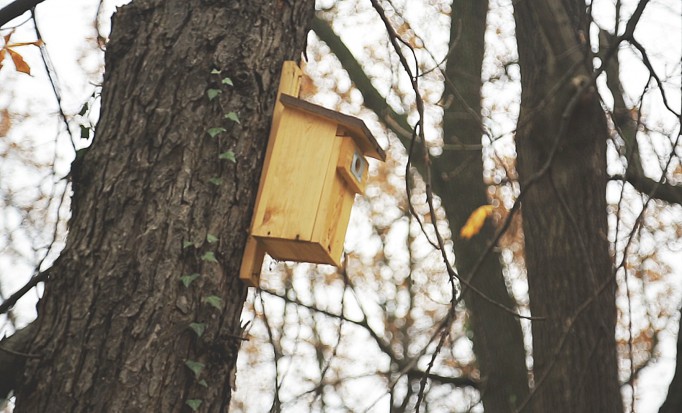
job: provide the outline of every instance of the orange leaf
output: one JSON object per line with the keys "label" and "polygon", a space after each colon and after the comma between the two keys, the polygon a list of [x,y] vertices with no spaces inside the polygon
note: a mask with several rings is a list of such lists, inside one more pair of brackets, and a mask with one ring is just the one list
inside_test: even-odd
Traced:
{"label": "orange leaf", "polygon": [[482,228],[486,218],[492,214],[493,210],[493,206],[489,205],[484,205],[479,207],[471,213],[467,221],[460,231],[460,236],[465,239],[469,239],[480,232],[481,228]]}
{"label": "orange leaf", "polygon": [[13,50],[8,48],[7,51],[8,51],[17,71],[20,72],[25,73],[30,75],[30,66],[26,63],[21,55],[17,52]]}

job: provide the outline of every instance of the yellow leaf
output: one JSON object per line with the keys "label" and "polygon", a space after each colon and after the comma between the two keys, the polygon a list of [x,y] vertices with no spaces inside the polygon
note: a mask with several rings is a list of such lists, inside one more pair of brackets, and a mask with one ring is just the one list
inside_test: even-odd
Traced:
{"label": "yellow leaf", "polygon": [[17,52],[9,48],[7,50],[15,66],[17,71],[20,72],[25,73],[30,75],[30,66],[26,63],[21,55]]}
{"label": "yellow leaf", "polygon": [[465,239],[469,239],[480,232],[481,228],[482,228],[486,218],[492,214],[493,210],[493,206],[489,205],[484,205],[479,207],[471,213],[467,221],[460,231],[460,236]]}

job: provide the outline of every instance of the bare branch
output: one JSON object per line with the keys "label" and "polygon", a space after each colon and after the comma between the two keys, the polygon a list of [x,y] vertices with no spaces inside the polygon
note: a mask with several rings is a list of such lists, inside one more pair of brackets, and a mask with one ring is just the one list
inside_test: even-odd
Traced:
{"label": "bare branch", "polygon": [[20,16],[26,12],[30,11],[33,8],[38,4],[45,0],[16,0],[0,10],[0,28],[15,18]]}

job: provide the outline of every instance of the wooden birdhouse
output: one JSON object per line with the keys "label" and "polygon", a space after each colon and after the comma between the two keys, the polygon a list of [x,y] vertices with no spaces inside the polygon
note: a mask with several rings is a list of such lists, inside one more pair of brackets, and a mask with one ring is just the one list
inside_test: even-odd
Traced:
{"label": "wooden birdhouse", "polygon": [[286,61],[283,67],[269,140],[248,240],[241,265],[240,278],[250,286],[258,286],[261,267],[265,253],[278,260],[340,265],[346,231],[355,194],[364,192],[368,174],[367,156],[385,161],[385,154],[362,120],[298,99],[302,74],[295,62]]}

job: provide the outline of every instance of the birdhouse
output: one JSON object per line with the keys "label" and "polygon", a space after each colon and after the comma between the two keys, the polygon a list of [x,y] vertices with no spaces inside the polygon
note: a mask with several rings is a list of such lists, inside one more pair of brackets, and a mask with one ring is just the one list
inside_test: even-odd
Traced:
{"label": "birdhouse", "polygon": [[302,74],[295,62],[284,62],[272,124],[249,235],[239,276],[250,286],[258,286],[261,267],[265,253],[278,260],[318,263],[339,266],[347,227],[355,195],[364,192],[368,174],[367,156],[385,161],[385,154],[362,120],[298,99]]}

